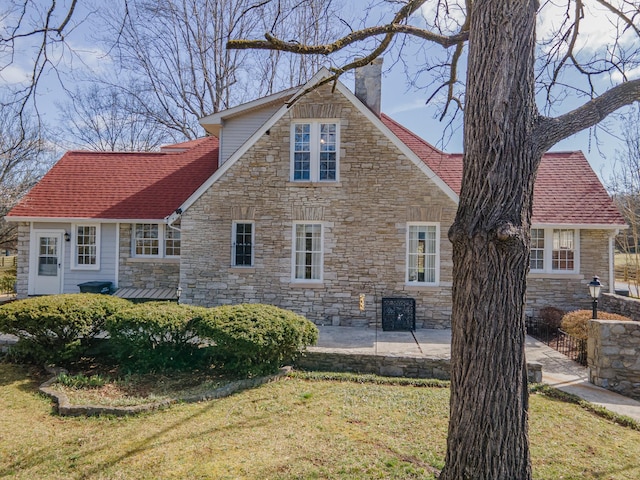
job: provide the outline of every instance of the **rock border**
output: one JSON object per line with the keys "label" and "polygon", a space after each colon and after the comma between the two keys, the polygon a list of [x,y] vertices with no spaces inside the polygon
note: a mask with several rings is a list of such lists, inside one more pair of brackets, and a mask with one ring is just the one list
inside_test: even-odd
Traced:
{"label": "rock border", "polygon": [[282,379],[292,371],[292,367],[283,367],[275,374],[267,376],[235,381],[213,390],[202,393],[148,404],[116,407],[93,405],[71,405],[68,397],[65,393],[57,391],[50,387],[56,382],[58,374],[66,372],[66,369],[46,367],[47,371],[53,374],[52,378],[40,385],[39,391],[54,401],[57,413],[62,416],[88,416],[111,415],[120,417],[163,409],[178,403],[194,403],[227,397],[239,391],[253,388]]}

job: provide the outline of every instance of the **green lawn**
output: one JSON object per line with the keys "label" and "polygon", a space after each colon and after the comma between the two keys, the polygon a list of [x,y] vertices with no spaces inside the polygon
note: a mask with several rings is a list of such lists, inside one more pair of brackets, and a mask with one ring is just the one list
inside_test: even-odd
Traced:
{"label": "green lawn", "polygon": [[[52,414],[50,401],[36,393],[37,383],[29,378],[25,369],[0,363],[0,477],[24,479],[373,479],[435,478],[431,472],[442,467],[445,450],[449,389],[414,387],[289,378],[220,400],[202,403],[176,405],[167,410],[126,418],[65,418]],[[531,397],[531,442],[535,479],[640,479],[640,432],[614,424],[575,405],[541,395]]]}

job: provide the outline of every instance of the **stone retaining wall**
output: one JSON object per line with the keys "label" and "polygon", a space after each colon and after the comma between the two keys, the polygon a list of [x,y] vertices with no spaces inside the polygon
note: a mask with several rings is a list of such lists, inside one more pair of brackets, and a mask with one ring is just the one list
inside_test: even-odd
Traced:
{"label": "stone retaining wall", "polygon": [[[312,351],[308,351],[295,362],[295,367],[308,370],[361,373],[366,374],[373,374],[392,377],[427,378],[450,380],[450,359],[421,357],[412,357],[396,355],[380,355],[337,352],[326,349],[316,348]],[[542,382],[542,365],[537,362],[528,362],[528,376],[529,382],[538,383]]]}
{"label": "stone retaining wall", "polygon": [[640,321],[640,299],[607,293],[601,295],[599,302],[599,308],[607,312],[614,313],[625,316],[637,321]]}
{"label": "stone retaining wall", "polygon": [[588,335],[587,352],[590,382],[596,385],[635,399],[640,401],[640,322],[622,321],[610,321],[590,320],[588,324]]}

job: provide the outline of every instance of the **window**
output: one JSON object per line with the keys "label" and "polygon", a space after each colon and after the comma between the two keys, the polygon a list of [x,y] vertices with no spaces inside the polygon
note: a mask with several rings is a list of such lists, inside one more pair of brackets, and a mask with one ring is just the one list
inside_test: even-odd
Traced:
{"label": "window", "polygon": [[530,265],[531,270],[544,270],[544,251],[545,243],[544,241],[545,233],[544,229],[535,228],[531,230],[531,242]]}
{"label": "window", "polygon": [[574,230],[560,229],[553,229],[552,270],[565,270],[574,271]]}
{"label": "window", "polygon": [[438,281],[439,255],[439,229],[437,224],[409,224],[408,229],[407,254],[407,281],[413,283],[436,285]]}
{"label": "window", "polygon": [[294,224],[294,280],[322,281],[323,254],[322,249],[322,224]]}
{"label": "window", "polygon": [[72,268],[79,269],[95,270],[99,269],[99,254],[100,232],[99,225],[74,225],[73,229],[74,233],[73,254],[73,263]]}
{"label": "window", "polygon": [[139,257],[179,257],[181,248],[181,237],[178,225],[172,227],[162,224],[140,223],[142,224],[135,224],[133,230],[133,255]]}
{"label": "window", "polygon": [[232,249],[232,266],[253,266],[253,249],[254,239],[253,235],[254,231],[253,227],[253,223],[247,222],[234,222],[233,226]]}
{"label": "window", "polygon": [[577,251],[578,247],[579,231],[574,229],[532,228],[531,234],[530,270],[534,273],[576,273],[579,271],[578,256]]}
{"label": "window", "polygon": [[180,256],[181,242],[181,232],[176,229],[180,226],[174,228],[167,226],[165,228],[165,256],[170,257],[176,257]]}
{"label": "window", "polygon": [[331,122],[325,123],[314,121],[312,122],[296,123],[292,124],[292,158],[291,163],[292,173],[291,177],[293,181],[336,181],[338,177],[339,123]]}

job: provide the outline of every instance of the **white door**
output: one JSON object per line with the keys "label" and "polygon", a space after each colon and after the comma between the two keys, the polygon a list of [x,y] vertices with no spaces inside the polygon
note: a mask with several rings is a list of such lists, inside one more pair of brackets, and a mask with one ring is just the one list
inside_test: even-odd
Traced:
{"label": "white door", "polygon": [[62,260],[63,238],[62,233],[46,232],[36,232],[35,247],[35,264],[34,295],[58,294],[62,292]]}

